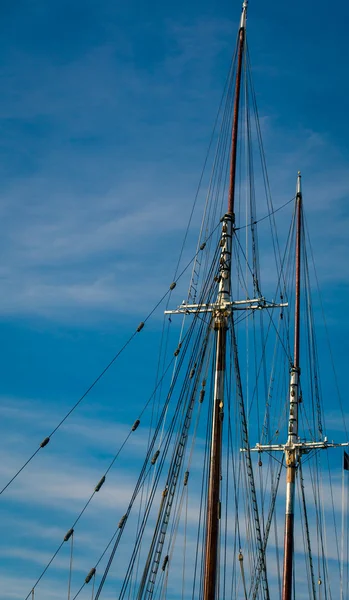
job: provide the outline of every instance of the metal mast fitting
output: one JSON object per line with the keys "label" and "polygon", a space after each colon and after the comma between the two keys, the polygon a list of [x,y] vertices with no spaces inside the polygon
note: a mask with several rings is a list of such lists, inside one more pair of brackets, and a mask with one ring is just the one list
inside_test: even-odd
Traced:
{"label": "metal mast fitting", "polygon": [[240,29],[245,29],[246,27],[247,10],[248,4],[248,0],[244,0],[242,7],[242,11],[240,23]]}

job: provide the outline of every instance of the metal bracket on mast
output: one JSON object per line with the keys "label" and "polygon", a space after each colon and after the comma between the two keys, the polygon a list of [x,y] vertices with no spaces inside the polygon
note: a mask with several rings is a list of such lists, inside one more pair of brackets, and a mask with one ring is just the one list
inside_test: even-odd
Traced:
{"label": "metal bracket on mast", "polygon": [[[265,445],[257,443],[255,447],[249,449],[250,452],[266,452],[281,451],[283,452],[296,451],[299,455],[304,454],[308,454],[310,451],[315,450],[325,449],[337,447],[342,447],[349,446],[349,442],[340,443],[330,442],[329,443],[326,437],[323,441],[315,442],[303,442],[299,441],[295,443],[289,444],[275,444]],[[245,452],[248,450],[244,448],[241,448],[240,451]]]}
{"label": "metal bracket on mast", "polygon": [[263,297],[242,300],[205,304],[188,304],[184,301],[177,309],[165,311],[165,314],[183,314],[215,312],[219,310],[225,310],[229,315],[232,311],[245,310],[260,310],[268,308],[276,308],[287,307],[289,303],[276,303],[267,300]]}
{"label": "metal bracket on mast", "polygon": [[240,29],[243,28],[245,29],[246,27],[246,18],[247,14],[248,0],[244,0],[242,7],[242,12],[240,24]]}
{"label": "metal bracket on mast", "polygon": [[[219,265],[219,272],[216,280],[219,282],[217,300],[212,303],[190,304],[184,300],[176,309],[163,311],[166,314],[186,314],[211,313],[216,317],[229,317],[233,311],[256,310],[287,307],[289,303],[276,303],[268,300],[263,296],[256,298],[231,301],[230,277],[231,259],[232,236],[234,231],[233,224],[234,218],[232,214],[228,213],[221,219],[222,223],[221,246],[222,247]],[[247,8],[247,1],[242,9]]]}

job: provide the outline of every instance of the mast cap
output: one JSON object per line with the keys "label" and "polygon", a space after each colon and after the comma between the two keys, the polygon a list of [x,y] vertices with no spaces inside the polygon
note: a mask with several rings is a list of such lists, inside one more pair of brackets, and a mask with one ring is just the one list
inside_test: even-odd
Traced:
{"label": "mast cap", "polygon": [[298,171],[297,181],[296,192],[296,197],[302,195],[301,184],[301,173],[302,172]]}
{"label": "mast cap", "polygon": [[244,0],[242,6],[242,12],[240,24],[240,29],[245,29],[246,27],[246,16],[248,4],[248,0]]}

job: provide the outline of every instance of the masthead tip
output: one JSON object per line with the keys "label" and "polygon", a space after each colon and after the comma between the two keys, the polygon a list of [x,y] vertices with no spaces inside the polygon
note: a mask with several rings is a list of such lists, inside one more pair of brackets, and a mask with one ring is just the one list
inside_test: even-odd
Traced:
{"label": "masthead tip", "polygon": [[298,171],[297,183],[296,194],[298,195],[300,194],[301,196],[301,173],[302,172]]}
{"label": "masthead tip", "polygon": [[246,25],[246,15],[248,4],[248,0],[243,0],[242,8],[242,12],[240,25],[240,29],[245,29]]}

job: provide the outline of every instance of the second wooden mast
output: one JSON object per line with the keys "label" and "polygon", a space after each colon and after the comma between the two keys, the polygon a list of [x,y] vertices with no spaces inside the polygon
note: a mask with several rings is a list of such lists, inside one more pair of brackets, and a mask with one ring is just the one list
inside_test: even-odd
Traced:
{"label": "second wooden mast", "polygon": [[301,240],[302,218],[302,204],[301,177],[299,172],[297,181],[296,202],[296,263],[295,286],[295,320],[294,343],[294,353],[293,364],[291,369],[289,399],[288,441],[285,447],[286,467],[287,471],[286,486],[286,499],[283,572],[282,600],[291,600],[292,596],[293,566],[294,540],[294,518],[295,488],[296,472],[300,457],[300,450],[296,447],[299,441],[298,424],[299,398],[300,352],[300,288],[301,266]]}
{"label": "second wooden mast", "polygon": [[223,220],[221,244],[222,248],[220,261],[219,284],[217,303],[217,308],[213,316],[213,324],[216,335],[216,351],[214,389],[214,397],[208,488],[206,528],[204,574],[204,600],[215,600],[216,596],[219,570],[218,560],[219,552],[220,491],[222,448],[222,431],[224,408],[224,387],[226,356],[226,343],[231,296],[231,264],[232,238],[235,219],[234,210],[237,147],[241,82],[241,78],[245,36],[247,5],[247,0],[244,0],[242,10],[238,39],[237,64],[232,132],[232,138],[230,164],[230,177],[228,201],[228,210]]}

